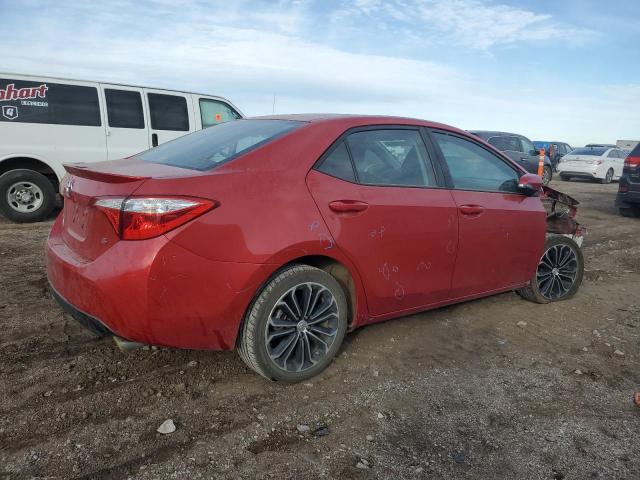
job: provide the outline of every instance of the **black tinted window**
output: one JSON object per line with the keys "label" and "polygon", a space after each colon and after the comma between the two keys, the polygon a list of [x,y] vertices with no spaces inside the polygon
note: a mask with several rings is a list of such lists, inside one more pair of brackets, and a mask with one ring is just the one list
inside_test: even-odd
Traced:
{"label": "black tinted window", "polygon": [[590,156],[588,155],[597,156],[601,156],[609,149],[605,147],[585,147],[583,148],[578,148],[572,151],[571,154],[575,155]]}
{"label": "black tinted window", "polygon": [[209,170],[222,163],[229,161],[250,150],[261,146],[303,124],[303,122],[278,120],[236,120],[215,125],[161,145],[136,156],[141,160],[197,170]]}
{"label": "black tinted window", "polygon": [[341,142],[322,162],[318,169],[320,171],[332,176],[349,181],[355,181],[354,172],[348,151],[344,142]]}
{"label": "black tinted window", "polygon": [[151,127],[156,130],[189,131],[189,119],[186,99],[182,96],[148,93],[148,97],[151,123]]}
{"label": "black tinted window", "polygon": [[520,151],[528,155],[532,155],[536,150],[532,142],[525,138],[520,137],[519,140],[521,144],[521,149]]}
{"label": "black tinted window", "polygon": [[418,131],[401,129],[395,130],[371,130],[349,134],[347,139],[356,169],[358,179],[360,183],[375,185],[421,186],[436,185],[433,170],[426,149]]}
{"label": "black tinted window", "polygon": [[435,133],[434,137],[443,155],[451,176],[455,188],[466,190],[516,192],[519,176],[517,172],[504,161],[484,148],[470,141],[454,136],[442,133]]}
{"label": "black tinted window", "polygon": [[4,79],[0,79],[0,121],[9,122],[54,124],[84,126],[101,126],[101,121],[98,94],[96,87],[90,87],[62,84]]}
{"label": "black tinted window", "polygon": [[629,155],[629,156],[638,157],[640,156],[640,143],[639,142],[633,149]]}
{"label": "black tinted window", "polygon": [[501,151],[520,151],[520,145],[518,141],[517,137],[509,136],[498,136],[489,138],[488,143],[489,143],[496,148]]}
{"label": "black tinted window", "polygon": [[105,96],[107,109],[108,123],[110,127],[121,128],[129,128],[140,129],[144,128],[144,120],[141,96],[139,92],[113,89],[105,89]]}

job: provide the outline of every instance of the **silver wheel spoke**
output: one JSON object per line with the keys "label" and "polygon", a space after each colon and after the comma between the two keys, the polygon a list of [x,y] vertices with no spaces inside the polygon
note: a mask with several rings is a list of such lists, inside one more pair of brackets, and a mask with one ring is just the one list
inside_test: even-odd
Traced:
{"label": "silver wheel spoke", "polygon": [[561,244],[552,246],[542,255],[536,276],[540,293],[546,298],[552,300],[560,299],[569,293],[573,286],[576,278],[578,265],[576,252],[568,245]]}

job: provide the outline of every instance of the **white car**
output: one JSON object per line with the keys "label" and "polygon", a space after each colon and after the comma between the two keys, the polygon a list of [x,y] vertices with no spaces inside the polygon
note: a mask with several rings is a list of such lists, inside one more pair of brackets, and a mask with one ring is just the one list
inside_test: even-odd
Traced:
{"label": "white car", "polygon": [[563,157],[557,166],[557,170],[562,180],[569,180],[572,178],[583,178],[596,179],[603,183],[609,183],[615,179],[619,179],[622,174],[625,159],[627,155],[620,149],[607,146],[598,147],[594,146],[575,149]]}
{"label": "white car", "polygon": [[93,162],[123,158],[194,131],[244,116],[230,101],[217,96],[118,84],[0,73],[0,213],[12,220],[20,222],[38,221],[46,217],[54,206],[59,183],[65,173],[62,163]]}

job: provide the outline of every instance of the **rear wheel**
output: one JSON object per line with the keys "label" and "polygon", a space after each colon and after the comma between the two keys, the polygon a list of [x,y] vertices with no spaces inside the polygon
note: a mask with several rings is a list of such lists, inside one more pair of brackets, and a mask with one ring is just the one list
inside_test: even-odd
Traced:
{"label": "rear wheel", "polygon": [[35,171],[23,169],[16,169],[7,172],[0,176],[0,212],[11,220],[18,222],[33,222],[45,219],[51,212],[55,205],[56,197],[55,189],[47,177]]}
{"label": "rear wheel", "polygon": [[551,180],[553,175],[551,167],[547,165],[545,165],[543,169],[542,181],[543,185],[548,185]]}
{"label": "rear wheel", "polygon": [[610,184],[613,178],[614,172],[612,168],[610,168],[606,173],[605,177],[599,181],[602,183],[605,184]]}
{"label": "rear wheel", "polygon": [[550,237],[545,241],[544,251],[536,271],[527,287],[517,290],[524,299],[543,304],[568,299],[575,294],[581,285],[584,269],[584,260],[580,247],[570,238],[560,235]]}
{"label": "rear wheel", "polygon": [[318,374],[328,366],[340,347],[347,329],[348,309],[345,295],[339,283],[329,274],[322,270],[306,265],[292,265],[278,272],[257,296],[247,313],[239,337],[238,351],[245,363],[259,374],[269,379],[292,383],[306,380]]}
{"label": "rear wheel", "polygon": [[640,216],[640,206],[633,206],[631,207],[618,208],[620,213],[623,217],[635,218],[639,218]]}

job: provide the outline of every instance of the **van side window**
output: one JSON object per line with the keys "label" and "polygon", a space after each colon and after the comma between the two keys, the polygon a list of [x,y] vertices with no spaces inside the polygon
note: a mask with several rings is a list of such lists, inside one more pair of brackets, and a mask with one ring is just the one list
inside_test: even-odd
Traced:
{"label": "van side window", "polygon": [[104,89],[105,95],[109,127],[120,128],[125,128],[144,129],[144,117],[140,92],[114,89]]}
{"label": "van side window", "polygon": [[181,96],[151,93],[147,93],[148,97],[150,113],[151,127],[156,130],[185,131],[189,131],[189,122],[187,104],[186,99]]}
{"label": "van side window", "polygon": [[202,127],[205,128],[224,122],[240,118],[240,115],[228,105],[226,103],[219,101],[210,99],[200,98],[199,102]]}
{"label": "van side window", "polygon": [[101,126],[101,116],[97,88],[93,87],[63,84],[6,79],[0,79],[0,122],[29,123],[83,126]]}

